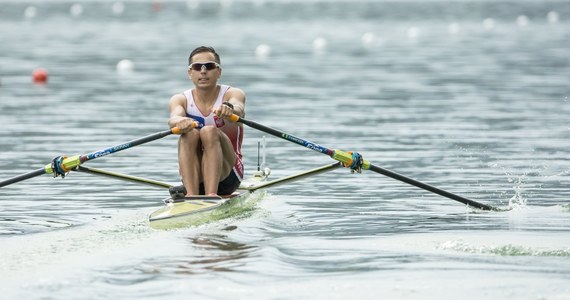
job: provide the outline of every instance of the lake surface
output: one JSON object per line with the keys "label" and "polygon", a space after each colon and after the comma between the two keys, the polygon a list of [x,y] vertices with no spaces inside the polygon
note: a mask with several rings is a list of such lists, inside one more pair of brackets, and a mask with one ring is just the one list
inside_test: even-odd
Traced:
{"label": "lake surface", "polygon": [[[451,192],[508,211],[486,212],[366,170],[361,175],[342,169],[271,189],[255,198],[255,210],[212,223],[174,231],[150,230],[147,216],[161,205],[168,191],[76,172],[63,179],[45,175],[0,188],[0,291],[5,299],[426,299],[570,299],[570,59],[570,1],[388,1],[125,1],[77,1],[0,1],[0,180],[41,168],[57,156],[85,154],[166,129],[168,98],[192,86],[186,75],[188,53],[199,45],[212,45],[220,52],[223,70],[222,83],[242,88],[247,94],[247,118],[333,149],[359,152],[371,163]],[[171,136],[89,162],[88,166],[177,184],[176,136]],[[333,163],[328,157],[286,141],[267,136],[267,163],[274,179]],[[258,143],[265,134],[247,127],[243,148],[247,175],[256,170]],[[34,68],[46,68],[49,83],[41,85],[31,83]],[[117,64],[126,58],[134,64],[133,71],[117,71]]]}

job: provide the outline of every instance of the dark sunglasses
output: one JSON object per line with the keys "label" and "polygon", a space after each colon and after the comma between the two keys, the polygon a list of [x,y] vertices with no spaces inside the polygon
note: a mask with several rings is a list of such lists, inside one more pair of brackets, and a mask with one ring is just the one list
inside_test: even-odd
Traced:
{"label": "dark sunglasses", "polygon": [[217,69],[215,68],[220,68],[220,66],[218,63],[209,61],[211,62],[197,62],[190,64],[188,68],[189,70],[191,69],[195,71],[210,70]]}

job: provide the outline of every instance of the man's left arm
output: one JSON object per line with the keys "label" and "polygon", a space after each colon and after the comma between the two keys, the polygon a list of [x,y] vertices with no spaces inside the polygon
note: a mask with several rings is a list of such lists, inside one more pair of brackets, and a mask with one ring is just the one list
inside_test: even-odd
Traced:
{"label": "man's left arm", "polygon": [[244,92],[240,89],[231,87],[225,94],[223,100],[224,103],[228,103],[228,105],[222,105],[215,110],[215,113],[219,116],[223,118],[229,118],[230,114],[235,114],[241,117],[245,117],[245,105],[246,97]]}

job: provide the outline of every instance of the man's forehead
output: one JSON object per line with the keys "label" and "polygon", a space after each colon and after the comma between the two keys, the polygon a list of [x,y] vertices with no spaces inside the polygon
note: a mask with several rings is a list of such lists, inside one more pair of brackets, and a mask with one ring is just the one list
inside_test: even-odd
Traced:
{"label": "man's forehead", "polygon": [[192,57],[192,61],[194,62],[201,61],[214,61],[215,59],[215,57],[213,53],[209,52],[202,52],[197,54],[196,54]]}

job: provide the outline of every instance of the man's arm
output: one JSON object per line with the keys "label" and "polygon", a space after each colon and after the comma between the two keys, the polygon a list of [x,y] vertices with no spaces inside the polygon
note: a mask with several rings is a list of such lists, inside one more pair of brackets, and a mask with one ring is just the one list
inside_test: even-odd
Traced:
{"label": "man's arm", "polygon": [[170,117],[168,121],[168,124],[170,128],[174,127],[178,127],[181,131],[183,133],[187,132],[193,129],[192,125],[194,120],[186,116],[186,113],[184,105],[186,100],[185,96],[182,94],[176,94],[170,99],[169,103],[169,107]]}
{"label": "man's arm", "polygon": [[246,100],[245,93],[240,89],[232,87],[224,95],[223,102],[228,102],[233,108],[226,105],[222,105],[214,110],[215,114],[227,120],[233,113],[243,118],[245,114],[245,102]]}

